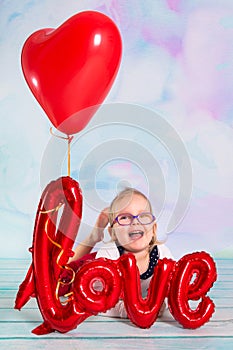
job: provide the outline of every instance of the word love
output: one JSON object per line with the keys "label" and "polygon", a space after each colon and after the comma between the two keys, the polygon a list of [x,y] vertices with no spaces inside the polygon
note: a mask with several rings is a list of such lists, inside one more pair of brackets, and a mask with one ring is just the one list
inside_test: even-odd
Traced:
{"label": "word love", "polygon": [[[144,300],[141,295],[140,278],[136,263],[134,256],[130,254],[124,255],[116,261],[112,261],[107,259],[98,259],[86,264],[77,272],[73,286],[74,293],[76,301],[84,312],[92,314],[103,312],[113,307],[122,295],[128,316],[133,323],[142,328],[148,328],[156,321],[161,307],[166,296],[168,299],[168,304],[170,311],[175,319],[184,327],[193,329],[201,326],[209,320],[213,313],[215,307],[213,301],[206,295],[212,286],[216,279],[216,269],[215,264],[210,255],[205,252],[198,252],[186,255],[177,262],[166,258],[159,260],[150,284],[147,296]],[[198,300],[198,306],[193,310],[189,305],[190,300]],[[97,283],[98,281],[98,288],[95,287]]]}
{"label": "word love", "polygon": [[[165,298],[167,298],[170,311],[175,319],[185,328],[196,328],[201,326],[210,319],[214,311],[214,302],[206,295],[217,278],[215,263],[210,255],[205,252],[197,252],[186,255],[177,262],[170,259],[159,260],[153,275],[146,298],[142,298],[139,274],[134,256],[129,254],[124,255],[115,261],[101,258],[87,262],[80,267],[77,273],[73,273],[72,283],[69,283],[70,295],[64,304],[59,296],[59,292],[62,287],[61,274],[66,270],[72,270],[67,263],[72,255],[72,248],[78,232],[82,216],[82,193],[78,183],[70,177],[61,177],[47,185],[42,194],[38,207],[35,222],[32,247],[30,250],[32,254],[32,263],[24,280],[19,287],[15,302],[15,309],[20,310],[28,301],[32,297],[36,297],[41,314],[44,320],[43,324],[35,328],[32,332],[38,335],[46,334],[55,331],[65,333],[75,328],[88,317],[105,311],[115,306],[119,298],[123,298],[128,316],[133,323],[142,328],[148,328],[155,322]],[[188,304],[194,300],[197,306],[193,308]],[[60,220],[58,220],[58,210],[62,210]]]}

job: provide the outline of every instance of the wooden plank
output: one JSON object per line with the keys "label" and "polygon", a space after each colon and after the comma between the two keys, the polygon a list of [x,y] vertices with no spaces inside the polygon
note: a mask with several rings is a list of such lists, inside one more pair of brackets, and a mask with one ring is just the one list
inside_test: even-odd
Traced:
{"label": "wooden plank", "polygon": [[[5,308],[1,307],[0,312],[0,322],[15,322],[13,321],[22,322],[34,321],[38,322],[42,321],[42,317],[38,308],[39,307],[29,308],[24,308],[21,310],[16,310],[12,308]],[[211,319],[211,320],[218,321],[233,320],[232,309],[233,308],[226,308],[216,307],[215,311]],[[157,318],[159,319],[155,322],[174,321],[173,317],[167,309],[166,312],[162,318]],[[96,322],[100,322],[104,320],[104,318],[102,317],[95,317],[91,319],[95,321]],[[122,323],[126,320],[122,319],[121,321]]]}
{"label": "wooden plank", "polygon": [[31,259],[0,259],[0,269],[3,270],[9,269],[20,270],[27,270],[31,263]]}
{"label": "wooden plank", "polygon": [[189,350],[204,350],[208,349],[213,350],[232,350],[232,346],[233,342],[231,337],[217,338],[203,337],[205,338],[195,338],[194,342],[192,338],[186,337],[176,337],[168,338],[170,337],[163,338],[159,337],[153,338],[114,338],[100,339],[96,338],[80,339],[73,338],[68,336],[64,339],[58,339],[52,335],[49,339],[33,338],[25,339],[9,339],[1,340],[0,345],[0,350],[32,350],[30,349],[63,350],[73,349],[82,350],[102,350],[106,349],[117,350],[136,350],[140,349],[153,350],[157,349],[162,350],[178,350],[182,349]]}
{"label": "wooden plank", "polygon": [[[16,274],[10,275],[12,274],[3,273],[5,274],[0,274],[0,290],[3,289],[7,288],[14,289],[18,289],[19,285],[21,284],[25,277],[25,275],[19,276],[14,275]],[[221,288],[228,289],[232,289],[233,285],[233,274],[231,275],[224,275],[226,276],[221,275],[214,284],[212,288],[213,289],[223,289]]]}
{"label": "wooden plank", "polygon": [[[233,309],[233,299],[232,292],[230,291],[225,292],[223,297],[223,292],[218,292],[208,293],[207,295],[209,296],[214,303],[216,307],[232,307]],[[4,293],[2,290],[0,297],[0,309],[3,308],[14,308],[16,292],[12,293],[12,291],[7,291],[7,289]],[[30,298],[28,302],[25,304],[23,308],[32,308],[32,307],[36,308],[37,306],[37,302],[36,298]],[[191,306],[191,307],[195,307],[195,305],[199,302],[193,301],[189,301]]]}
{"label": "wooden plank", "polygon": [[[24,277],[32,261],[24,260],[4,259],[0,259],[0,278],[5,275],[12,276],[18,276],[20,279]],[[222,260],[219,266],[219,262],[215,265],[217,265],[218,281],[221,276],[229,275],[233,275],[233,259],[231,260]]]}
{"label": "wooden plank", "polygon": [[[26,275],[27,274],[23,272],[18,270],[3,270],[1,271],[0,272],[0,288],[2,288],[2,283],[10,282],[11,284],[15,283],[15,285],[19,285],[24,279]],[[218,274],[217,279],[217,280],[215,283],[215,285],[221,284],[223,282],[232,282],[233,280],[233,271],[232,271],[227,274]]]}
{"label": "wooden plank", "polygon": [[[57,333],[52,334],[57,338],[61,338],[69,336],[77,338],[110,338],[144,338],[167,337],[191,337],[195,338],[204,337],[232,337],[233,333],[233,325],[232,320],[223,322],[216,321],[209,322],[200,328],[194,330],[184,329],[176,322],[157,322],[149,329],[143,329],[136,327],[129,322],[113,322],[112,317],[109,323],[107,320],[102,322],[88,322],[86,321],[82,323],[75,329],[65,334]],[[31,330],[40,323],[29,322],[25,323],[13,322],[8,323],[2,322],[0,329],[0,339],[21,338],[27,338],[28,336],[32,337]],[[51,334],[42,336],[39,338],[50,338]]]}
{"label": "wooden plank", "polygon": [[[216,299],[223,298],[223,294],[224,294],[224,298],[232,300],[232,304],[233,306],[233,293],[232,291],[233,289],[225,289],[223,288],[218,290],[216,289],[211,289],[207,294],[214,302],[215,300]],[[0,299],[9,298],[10,298],[14,299],[18,291],[18,289],[11,289],[6,287],[5,289],[0,290]]]}
{"label": "wooden plank", "polygon": [[[5,297],[7,298],[0,298],[0,311],[2,307],[4,309],[8,308],[10,309],[14,308],[15,300],[16,299],[9,297]],[[38,309],[37,301],[36,298],[31,298],[27,303],[22,309],[32,309],[30,308]]]}

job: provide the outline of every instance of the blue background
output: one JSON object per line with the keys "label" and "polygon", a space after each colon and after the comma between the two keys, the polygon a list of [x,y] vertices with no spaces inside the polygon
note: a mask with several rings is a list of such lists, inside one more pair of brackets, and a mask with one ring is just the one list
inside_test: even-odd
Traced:
{"label": "blue background", "polygon": [[[208,0],[204,1],[178,0],[137,0],[75,1],[50,0],[16,1],[0,1],[0,123],[0,257],[29,258],[28,248],[31,244],[34,220],[39,198],[44,186],[41,181],[41,165],[51,138],[49,131],[51,124],[31,93],[23,77],[20,60],[22,46],[29,35],[38,29],[58,26],[75,13],[86,10],[97,10],[112,18],[121,32],[123,43],[123,57],[117,78],[105,103],[134,104],[160,113],[182,139],[191,161],[193,173],[192,192],[188,209],[181,222],[168,236],[168,245],[177,257],[187,252],[198,250],[207,250],[215,256],[233,257],[233,190],[232,186],[233,172],[233,139],[232,135],[233,93],[233,4],[231,0]],[[142,153],[134,163],[130,160],[132,152],[128,150],[128,158],[108,158],[98,166],[98,171],[93,174],[93,157],[88,157],[87,152],[93,152],[116,130],[100,127],[93,133],[82,133],[82,137],[75,140],[72,147],[72,176],[78,179],[81,166],[84,197],[84,225],[78,237],[84,237],[104,204],[109,202],[116,191],[126,183],[143,189],[152,187],[148,181],[151,164],[141,164]],[[171,212],[177,195],[177,173],[170,155],[157,143],[158,148],[153,157],[161,171],[167,191],[164,207]],[[134,147],[140,136],[146,150],[153,150],[155,140],[144,133],[127,137]],[[86,200],[93,190],[100,196],[93,206]],[[66,174],[66,161],[57,175]],[[122,134],[129,135],[127,129],[122,126]],[[64,146],[57,141],[57,148]],[[87,182],[93,176],[95,181]]]}

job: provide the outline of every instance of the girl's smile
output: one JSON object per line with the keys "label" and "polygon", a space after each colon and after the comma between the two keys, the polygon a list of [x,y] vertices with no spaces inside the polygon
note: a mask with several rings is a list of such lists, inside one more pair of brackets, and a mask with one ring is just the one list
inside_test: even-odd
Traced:
{"label": "girl's smile", "polygon": [[144,234],[144,232],[139,230],[135,230],[131,232],[128,233],[130,234],[128,234],[131,239],[134,240],[140,239]]}

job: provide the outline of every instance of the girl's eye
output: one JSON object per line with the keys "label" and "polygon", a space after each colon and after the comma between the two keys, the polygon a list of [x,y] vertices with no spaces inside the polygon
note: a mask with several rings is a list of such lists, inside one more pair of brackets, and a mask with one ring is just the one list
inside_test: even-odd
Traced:
{"label": "girl's eye", "polygon": [[126,220],[130,217],[128,216],[121,216],[120,219],[122,220]]}
{"label": "girl's eye", "polygon": [[131,215],[125,215],[125,214],[121,216],[118,218],[121,220],[130,220],[131,219]]}

